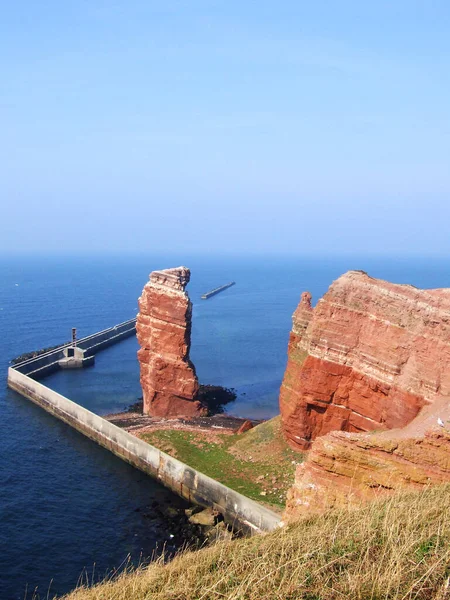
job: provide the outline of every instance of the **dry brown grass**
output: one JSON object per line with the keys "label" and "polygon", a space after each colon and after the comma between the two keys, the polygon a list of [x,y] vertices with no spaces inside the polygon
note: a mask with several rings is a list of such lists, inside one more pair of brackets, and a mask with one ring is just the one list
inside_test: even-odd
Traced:
{"label": "dry brown grass", "polygon": [[67,596],[67,600],[245,600],[276,599],[280,600],[391,599],[443,600],[450,597],[450,486],[444,485],[418,493],[402,494],[383,502],[376,502],[362,509],[334,511],[326,515],[303,520],[296,524],[270,534],[224,543],[195,552],[185,552],[166,565],[157,564],[125,574],[90,589],[80,589]]}

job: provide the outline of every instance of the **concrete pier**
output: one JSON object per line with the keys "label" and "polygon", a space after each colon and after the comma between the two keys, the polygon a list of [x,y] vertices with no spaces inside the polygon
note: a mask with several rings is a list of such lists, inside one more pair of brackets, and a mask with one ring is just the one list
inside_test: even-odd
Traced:
{"label": "concrete pier", "polygon": [[270,531],[280,525],[280,515],[196,470],[147,443],[40,383],[37,379],[61,368],[69,368],[80,361],[94,360],[94,354],[106,347],[134,334],[136,321],[133,319],[79,340],[74,347],[73,343],[66,344],[35,357],[23,361],[8,368],[7,386],[32,401],[48,412],[139,469],[159,480],[162,484],[190,502],[205,507],[211,507],[223,514],[225,521],[248,532]]}
{"label": "concrete pier", "polygon": [[201,296],[202,299],[207,299],[231,287],[235,285],[235,282],[233,281],[212,290],[206,293]]}
{"label": "concrete pier", "polygon": [[183,463],[88,410],[10,366],[8,373],[8,386],[23,396],[29,399],[48,412],[115,454],[122,459],[158,480],[165,486],[190,502],[205,507],[211,507],[223,514],[225,521],[231,525],[236,525],[248,532],[271,531],[280,525],[280,515]]}
{"label": "concrete pier", "polygon": [[136,319],[135,318],[75,341],[77,346],[74,347],[73,342],[65,344],[39,355],[14,364],[13,369],[34,379],[38,379],[56,371],[62,368],[76,368],[93,365],[95,359],[94,355],[98,352],[130,336],[135,335]]}

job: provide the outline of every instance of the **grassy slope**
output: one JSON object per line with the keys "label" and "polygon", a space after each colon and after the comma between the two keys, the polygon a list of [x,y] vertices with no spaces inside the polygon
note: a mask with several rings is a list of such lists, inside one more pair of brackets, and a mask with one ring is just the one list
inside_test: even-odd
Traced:
{"label": "grassy slope", "polygon": [[286,493],[294,478],[294,461],[301,462],[302,456],[290,449],[284,440],[280,428],[280,417],[276,417],[241,435],[209,434],[207,440],[203,434],[177,430],[158,430],[141,436],[144,440],[170,454],[196,469],[249,497],[280,508],[284,506]]}
{"label": "grassy slope", "polygon": [[81,589],[69,595],[70,600],[195,600],[218,599],[236,600],[277,599],[281,600],[390,599],[443,600],[450,597],[450,485],[428,488],[425,492],[403,494],[355,511],[339,511],[301,521],[295,525],[266,535],[223,543],[192,553],[186,552],[165,566],[158,564],[126,574],[89,590]]}

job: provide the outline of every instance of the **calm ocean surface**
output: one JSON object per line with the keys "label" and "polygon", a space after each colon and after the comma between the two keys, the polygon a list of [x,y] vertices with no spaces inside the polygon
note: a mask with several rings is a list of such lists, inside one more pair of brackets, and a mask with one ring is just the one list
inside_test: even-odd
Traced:
{"label": "calm ocean surface", "polygon": [[[255,259],[171,258],[157,256],[132,258],[17,258],[0,260],[0,369],[4,382],[0,389],[0,410],[2,429],[0,440],[0,600],[24,599],[26,588],[30,599],[36,586],[44,599],[49,588],[54,593],[63,593],[74,587],[83,571],[100,576],[120,566],[130,554],[132,561],[150,557],[155,548],[171,542],[169,524],[162,516],[155,520],[145,519],[139,509],[155,501],[165,504],[182,503],[164,488],[5,387],[9,360],[24,352],[68,341],[71,327],[76,326],[80,337],[134,317],[137,311],[137,300],[151,270],[184,264],[193,270],[188,290],[194,305],[191,355],[201,382],[236,388],[239,399],[226,410],[242,417],[268,418],[278,413],[278,390],[283,374],[292,313],[303,290],[311,291],[315,303],[332,281],[348,269],[364,269],[374,276],[422,287],[450,287],[450,261],[439,260],[307,259]],[[46,379],[46,384],[97,413],[104,414],[123,409],[141,396],[135,338],[131,338],[97,355],[95,367],[84,371],[62,371]],[[238,285],[207,301],[200,301],[201,293],[234,279]]]}

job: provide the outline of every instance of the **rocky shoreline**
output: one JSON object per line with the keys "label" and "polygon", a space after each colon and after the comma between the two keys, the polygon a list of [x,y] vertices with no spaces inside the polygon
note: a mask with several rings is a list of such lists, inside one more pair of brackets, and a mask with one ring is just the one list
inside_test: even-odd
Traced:
{"label": "rocky shoreline", "polygon": [[161,533],[161,546],[157,549],[156,554],[163,554],[166,561],[172,559],[180,550],[189,549],[196,550],[211,545],[217,541],[230,540],[241,536],[240,530],[233,529],[224,522],[223,517],[220,513],[209,508],[203,508],[199,506],[184,506],[185,502],[180,499],[180,502],[173,505],[162,504],[155,500],[149,505],[136,508],[134,512],[139,512],[143,518],[152,527],[154,521],[163,521],[166,527],[165,531]]}
{"label": "rocky shoreline", "polygon": [[104,418],[119,427],[135,435],[146,433],[155,430],[167,429],[191,431],[207,434],[212,431],[227,434],[233,434],[237,432],[246,425],[246,429],[250,428],[263,422],[262,420],[254,420],[237,417],[231,415],[220,413],[209,416],[201,416],[188,418],[184,417],[175,417],[171,418],[155,417],[142,414],[142,402],[139,401],[120,413],[114,413],[104,416]]}
{"label": "rocky shoreline", "polygon": [[[164,547],[160,549],[168,559],[172,558],[180,547],[198,549],[221,540],[230,540],[242,535],[241,531],[226,524],[222,515],[217,511],[195,505],[185,507],[186,502],[181,500],[174,505],[163,505],[154,500],[149,506],[135,508],[136,512],[140,512],[144,518],[150,522],[162,518],[167,524],[167,533],[163,541]],[[105,419],[138,437],[152,431],[173,430],[198,433],[205,441],[209,441],[218,434],[231,435],[242,429],[247,430],[263,421],[257,420],[249,420],[220,413],[210,416],[201,416],[189,418],[171,418],[153,417],[142,414],[142,399],[127,408],[123,412],[106,415]],[[207,386],[213,388],[217,386]]]}

